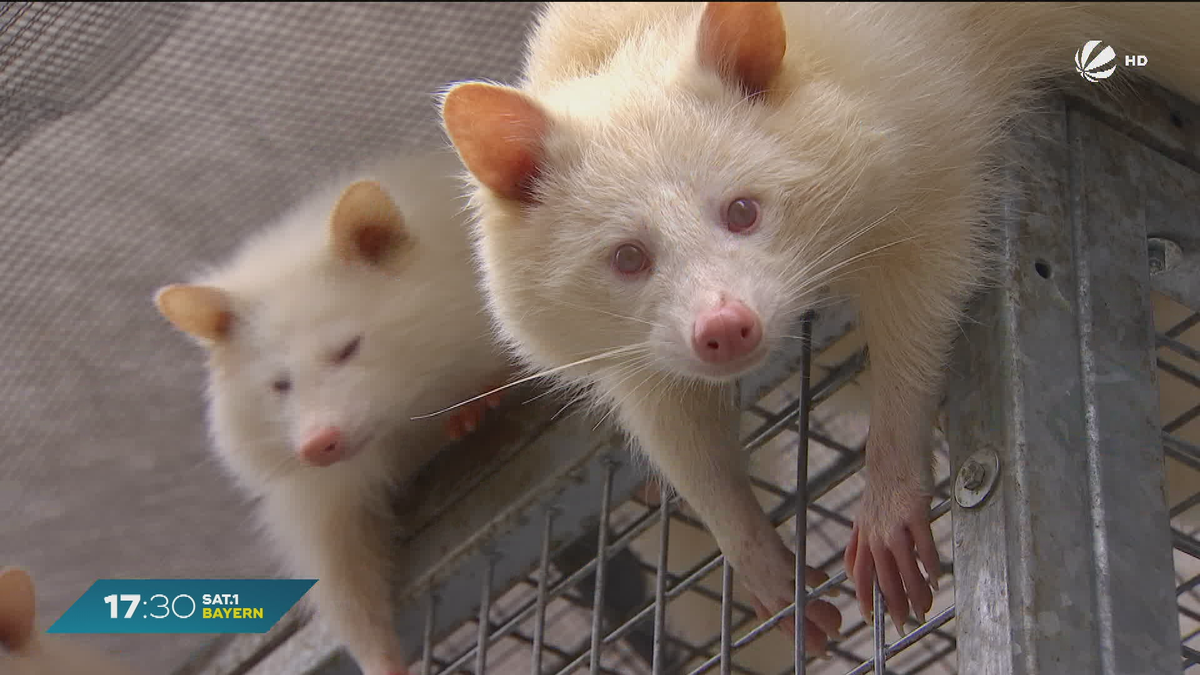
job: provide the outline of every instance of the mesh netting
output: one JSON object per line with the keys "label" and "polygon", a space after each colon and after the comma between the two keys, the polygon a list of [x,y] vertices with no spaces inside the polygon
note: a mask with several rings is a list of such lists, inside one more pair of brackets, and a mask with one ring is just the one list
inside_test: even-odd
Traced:
{"label": "mesh netting", "polygon": [[[452,80],[476,76],[510,81],[518,71],[532,3],[336,3],[314,4],[0,3],[0,273],[0,350],[4,362],[0,388],[0,513],[20,513],[18,518],[0,518],[0,562],[27,565],[39,580],[42,618],[54,619],[98,577],[247,576],[272,571],[269,554],[252,541],[244,504],[209,458],[204,437],[201,354],[156,314],[151,301],[154,290],[226,255],[243,235],[270,220],[324,177],[383,153],[441,141],[432,93]],[[162,672],[204,636],[150,639],[96,638],[127,653],[151,673]]]}

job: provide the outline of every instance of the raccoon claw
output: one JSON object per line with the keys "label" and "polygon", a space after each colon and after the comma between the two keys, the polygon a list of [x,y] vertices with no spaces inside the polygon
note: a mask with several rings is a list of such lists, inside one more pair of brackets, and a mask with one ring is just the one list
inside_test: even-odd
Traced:
{"label": "raccoon claw", "polygon": [[[827,655],[829,642],[841,639],[840,629],[842,618],[840,611],[831,604],[822,600],[811,600],[806,605],[804,625],[805,649],[813,655]],[[777,609],[771,610],[756,598],[752,601],[760,623],[769,619],[780,611],[792,604],[793,600],[772,603]],[[793,614],[781,620],[778,625],[790,638],[795,636],[795,618]]]}
{"label": "raccoon claw", "polygon": [[[873,492],[869,487],[867,499],[855,523],[844,560],[848,574],[855,586],[861,614],[864,618],[873,616],[873,582],[878,581],[888,615],[903,636],[903,624],[911,610],[922,618],[932,607],[932,591],[937,588],[936,577],[940,564],[928,519],[928,499],[917,496],[907,499],[895,499],[901,503],[880,508],[870,499]],[[928,580],[918,567],[918,558],[928,574]]]}
{"label": "raccoon claw", "polygon": [[[828,642],[842,639],[840,632],[843,617],[837,608],[824,600],[813,599],[805,604],[804,633],[806,650],[815,655],[827,653]],[[795,584],[789,580],[794,578],[795,560],[794,554],[781,546],[787,555],[781,556],[780,563],[785,562],[791,566],[786,569],[778,569],[759,579],[789,579],[786,588],[765,588],[760,584],[746,584],[751,594],[757,617],[761,621],[766,621],[794,603]],[[828,580],[828,575],[812,567],[806,567],[805,580],[808,586],[815,587]],[[794,638],[796,633],[796,620],[794,614],[782,619],[778,625],[787,635]]]}

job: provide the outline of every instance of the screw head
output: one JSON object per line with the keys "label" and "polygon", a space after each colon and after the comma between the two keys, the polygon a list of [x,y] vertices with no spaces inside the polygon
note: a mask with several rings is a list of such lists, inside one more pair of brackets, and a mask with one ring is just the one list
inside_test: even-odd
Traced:
{"label": "screw head", "polygon": [[973,459],[969,459],[963,466],[960,472],[963,477],[962,481],[963,487],[969,490],[976,490],[983,485],[986,474],[986,468],[977,461]]}
{"label": "screw head", "polygon": [[1169,271],[1177,264],[1182,256],[1182,248],[1176,243],[1169,239],[1154,237],[1149,237],[1147,241],[1148,262],[1151,276]]}
{"label": "screw head", "polygon": [[1148,250],[1149,266],[1151,274],[1157,274],[1162,272],[1166,264],[1165,257],[1165,252],[1161,246],[1157,246],[1151,245]]}
{"label": "screw head", "polygon": [[975,453],[964,461],[956,475],[953,494],[956,502],[963,508],[973,508],[979,506],[988,496],[994,488],[999,476],[999,457],[992,449],[984,449]]}

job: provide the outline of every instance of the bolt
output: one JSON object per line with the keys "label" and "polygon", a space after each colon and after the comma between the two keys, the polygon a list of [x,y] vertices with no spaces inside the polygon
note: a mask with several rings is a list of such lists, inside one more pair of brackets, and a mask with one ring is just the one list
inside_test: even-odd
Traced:
{"label": "bolt", "polygon": [[1161,273],[1166,265],[1165,254],[1165,250],[1160,241],[1151,238],[1148,243],[1149,264],[1151,273],[1156,274]]}
{"label": "bolt", "polygon": [[1162,238],[1152,237],[1147,239],[1149,268],[1151,275],[1156,275],[1167,271],[1174,267],[1182,253],[1182,249],[1173,241]]}
{"label": "bolt", "polygon": [[953,495],[959,506],[968,509],[976,508],[987,498],[996,486],[999,476],[999,459],[994,450],[985,448],[975,453],[964,461],[956,476]]}
{"label": "bolt", "polygon": [[973,459],[969,459],[960,470],[963,487],[969,490],[976,490],[983,486],[986,476],[987,471],[983,464]]}

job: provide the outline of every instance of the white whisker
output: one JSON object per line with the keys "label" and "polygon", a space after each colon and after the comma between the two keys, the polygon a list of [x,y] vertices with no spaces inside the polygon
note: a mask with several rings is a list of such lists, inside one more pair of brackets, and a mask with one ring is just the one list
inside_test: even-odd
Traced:
{"label": "white whisker", "polygon": [[[651,371],[620,400],[613,405],[610,406],[608,411],[600,419],[593,428],[593,431],[597,430],[609,416],[622,407],[626,401],[634,394],[648,381],[658,372],[647,368],[637,370],[643,373],[646,369]],[[629,380],[628,376],[625,380]]]}
{"label": "white whisker", "polygon": [[484,398],[493,394],[524,383],[558,373],[573,367],[609,358],[642,348],[644,345],[637,344],[618,348],[593,356],[575,361],[527,376],[484,393],[429,414],[411,417],[410,420],[415,421],[434,417]]}
{"label": "white whisker", "polygon": [[660,324],[640,318],[614,313],[598,308],[579,305],[555,298],[546,298],[552,301],[565,306],[588,311],[593,311],[607,315],[619,319],[641,323],[651,327],[660,329],[663,328]]}
{"label": "white whisker", "polygon": [[810,289],[816,286],[823,285],[829,275],[860,260],[876,254],[884,250],[919,238],[916,234],[908,237],[902,238],[873,248],[861,253],[855,255],[805,280],[802,288]]}
{"label": "white whisker", "polygon": [[882,224],[889,217],[895,213],[896,208],[887,213],[854,232],[845,239],[808,263],[790,277],[788,281],[789,285],[796,283],[799,278],[803,277],[830,257],[843,249]]}

